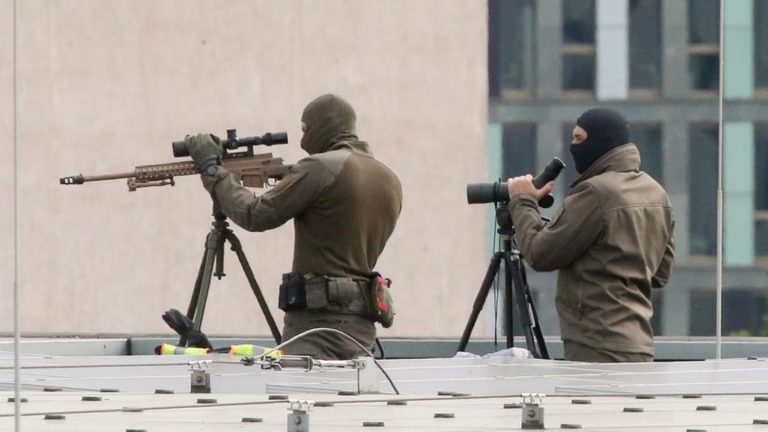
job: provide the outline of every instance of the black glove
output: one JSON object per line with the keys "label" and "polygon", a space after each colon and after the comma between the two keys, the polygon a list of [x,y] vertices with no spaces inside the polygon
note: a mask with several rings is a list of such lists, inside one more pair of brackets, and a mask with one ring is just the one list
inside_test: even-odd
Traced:
{"label": "black glove", "polygon": [[222,157],[223,153],[219,139],[213,135],[209,134],[198,134],[194,136],[187,135],[185,138],[187,149],[195,164],[202,172],[212,176],[216,174],[218,164]]}
{"label": "black glove", "polygon": [[187,338],[187,346],[193,347],[213,349],[213,348],[207,337],[203,332],[194,329],[194,323],[179,311],[175,309],[170,309],[162,315],[163,320],[175,331],[181,336]]}

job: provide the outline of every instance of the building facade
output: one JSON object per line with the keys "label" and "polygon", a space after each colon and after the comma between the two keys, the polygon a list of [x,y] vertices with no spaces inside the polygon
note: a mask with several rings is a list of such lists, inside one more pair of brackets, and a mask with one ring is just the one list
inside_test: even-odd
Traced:
{"label": "building facade", "polygon": [[[623,113],[631,124],[631,139],[641,150],[643,169],[665,186],[673,202],[676,220],[676,263],[669,286],[654,293],[656,335],[677,336],[714,336],[717,239],[720,4],[717,0],[489,0],[489,158],[492,178],[538,172],[554,155],[571,164],[568,146],[575,119],[584,111],[595,106],[611,107]],[[768,0],[729,0],[725,5],[724,121],[723,125],[724,279],[723,335],[768,335],[766,307],[768,292],[768,120]],[[539,274],[528,271],[529,283],[538,301],[540,321],[545,334],[557,334],[554,300],[555,273]],[[577,172],[570,166],[557,182],[555,193],[561,200]]]}

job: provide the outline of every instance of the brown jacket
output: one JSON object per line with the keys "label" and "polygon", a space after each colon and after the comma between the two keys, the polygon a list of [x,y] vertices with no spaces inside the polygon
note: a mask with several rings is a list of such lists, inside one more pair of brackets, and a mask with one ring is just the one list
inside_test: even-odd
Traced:
{"label": "brown jacket", "polygon": [[626,144],[608,152],[591,166],[573,183],[561,209],[547,225],[542,220],[536,203],[530,195],[516,195],[509,203],[519,248],[528,264],[537,271],[559,270],[556,303],[563,340],[576,342],[603,351],[654,354],[653,335],[650,320],[652,315],[651,288],[661,288],[667,283],[674,257],[673,229],[674,223],[670,201],[663,188],[652,178],[640,170],[640,155],[634,144]]}
{"label": "brown jacket", "polygon": [[263,231],[277,227],[294,218],[295,235],[293,271],[331,276],[362,276],[373,270],[378,258],[394,228],[401,209],[402,193],[400,182],[394,173],[382,163],[374,159],[366,143],[353,139],[334,140],[325,152],[313,154],[299,161],[277,185],[260,196],[241,186],[234,176],[222,167],[214,177],[203,176],[204,185],[217,199],[224,214],[241,227],[250,231]]}

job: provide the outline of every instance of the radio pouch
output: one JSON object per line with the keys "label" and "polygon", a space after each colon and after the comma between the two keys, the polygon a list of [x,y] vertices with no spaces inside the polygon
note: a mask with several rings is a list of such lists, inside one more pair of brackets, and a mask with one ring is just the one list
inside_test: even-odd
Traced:
{"label": "radio pouch", "polygon": [[369,316],[373,321],[381,323],[382,327],[389,328],[393,323],[395,313],[393,300],[390,292],[391,280],[382,276],[377,272],[370,274],[370,280],[365,295]]}
{"label": "radio pouch", "polygon": [[305,279],[303,275],[297,272],[282,274],[282,282],[279,289],[279,296],[278,307],[284,311],[289,311],[305,309],[307,305],[306,290]]}

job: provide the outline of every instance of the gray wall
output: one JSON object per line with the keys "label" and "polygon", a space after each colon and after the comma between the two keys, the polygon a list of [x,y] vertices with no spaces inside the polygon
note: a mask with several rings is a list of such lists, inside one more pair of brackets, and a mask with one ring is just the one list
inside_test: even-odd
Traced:
{"label": "gray wall", "polygon": [[[376,155],[401,175],[406,203],[398,226],[377,268],[393,278],[398,314],[395,326],[381,334],[403,336],[451,336],[461,332],[486,265],[486,208],[465,205],[465,184],[486,179],[485,141],[487,120],[486,3],[478,1],[402,0],[386,1],[207,1],[29,0],[18,2],[19,255],[22,326],[23,333],[169,333],[159,316],[170,307],[186,310],[211,220],[211,201],[196,177],[178,178],[176,187],[154,188],[128,193],[124,181],[62,187],[57,183],[61,176],[128,171],[136,165],[173,161],[169,142],[201,130],[221,134],[228,128],[238,128],[241,137],[272,131],[288,131],[291,144],[271,149],[290,163],[301,158],[299,116],[308,100],[332,91],[345,96],[357,110],[359,137],[370,142]],[[13,237],[12,2],[4,2],[0,9],[0,129],[2,209],[0,213],[0,297],[0,332],[12,331]],[[225,279],[213,282],[204,327],[211,334],[268,335],[268,329],[233,254],[226,252]],[[269,233],[252,234],[236,228],[257,278],[280,323],[276,289],[282,273],[290,268],[293,229],[290,223]]]}

